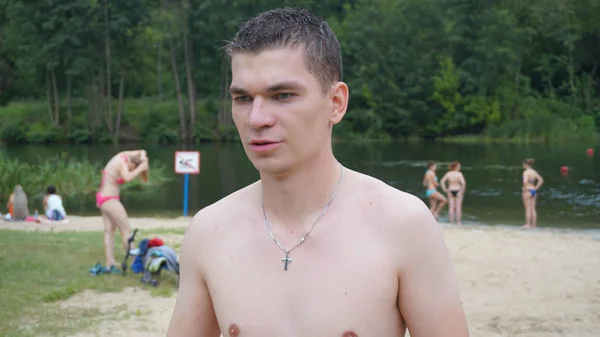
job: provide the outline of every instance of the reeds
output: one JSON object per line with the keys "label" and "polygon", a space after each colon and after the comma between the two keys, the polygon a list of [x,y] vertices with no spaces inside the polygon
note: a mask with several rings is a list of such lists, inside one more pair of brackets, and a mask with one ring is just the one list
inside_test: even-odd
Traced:
{"label": "reeds", "polygon": [[[30,198],[44,193],[47,185],[54,185],[61,196],[70,197],[95,193],[99,187],[101,176],[102,164],[98,162],[93,162],[70,157],[65,153],[49,158],[38,158],[37,163],[32,164],[19,161],[15,159],[10,159],[0,151],[0,200],[6,200],[16,185],[21,185]],[[147,187],[160,185],[170,180],[166,173],[166,167],[157,164],[153,164],[148,182],[143,182],[137,179],[130,183],[123,185],[123,190],[137,190],[142,185]]]}

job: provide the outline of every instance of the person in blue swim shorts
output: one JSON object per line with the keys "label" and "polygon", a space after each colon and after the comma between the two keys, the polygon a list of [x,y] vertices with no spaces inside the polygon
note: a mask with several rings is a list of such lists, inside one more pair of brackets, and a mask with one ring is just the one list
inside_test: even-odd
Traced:
{"label": "person in blue swim shorts", "polygon": [[439,186],[438,179],[435,173],[437,166],[434,161],[429,161],[427,166],[428,168],[424,176],[423,185],[427,188],[426,193],[426,197],[428,198],[430,205],[430,210],[435,218],[437,219],[442,208],[446,205],[447,201],[446,197],[442,194],[437,191],[437,187]]}
{"label": "person in blue swim shorts", "polygon": [[544,181],[541,175],[537,171],[533,169],[534,159],[527,159],[523,161],[523,169],[524,167],[522,182],[522,197],[525,213],[526,222],[523,228],[535,228],[537,225],[537,212],[536,208],[537,192],[542,185]]}

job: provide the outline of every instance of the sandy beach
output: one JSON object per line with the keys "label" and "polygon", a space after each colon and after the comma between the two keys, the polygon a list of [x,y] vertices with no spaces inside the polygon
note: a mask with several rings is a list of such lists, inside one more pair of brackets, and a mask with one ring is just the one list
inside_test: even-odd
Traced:
{"label": "sandy beach", "polygon": [[[440,224],[444,229],[447,244],[453,259],[472,336],[514,336],[545,337],[562,336],[595,337],[600,336],[600,233],[572,230],[545,229],[525,230],[518,228],[470,226],[451,226],[447,224]],[[106,320],[89,331],[84,331],[72,336],[82,337],[95,336],[137,336],[154,337],[165,336],[176,297],[151,297],[148,288],[127,288],[122,294],[104,294],[101,298],[90,291],[80,293],[61,303],[49,304],[48,310],[93,306],[100,309]],[[7,223],[0,221],[0,229],[57,231],[103,231],[101,217],[71,217],[68,224]],[[190,218],[165,219],[147,218],[135,218],[130,220],[133,228],[160,229],[187,228]],[[133,313],[124,319],[113,320],[114,312],[119,310]],[[168,234],[168,241],[181,241],[182,235]]]}

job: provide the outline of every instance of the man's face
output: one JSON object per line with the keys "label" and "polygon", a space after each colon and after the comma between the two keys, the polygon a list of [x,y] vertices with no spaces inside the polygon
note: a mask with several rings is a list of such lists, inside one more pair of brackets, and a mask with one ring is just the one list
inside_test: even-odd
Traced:
{"label": "man's face", "polygon": [[[337,83],[329,93],[324,94],[320,82],[308,71],[305,61],[304,47],[268,49],[256,54],[243,52],[235,54],[232,58],[232,80],[231,87],[233,120],[237,128],[246,153],[251,161],[258,170],[273,173],[277,173],[296,165],[302,164],[315,158],[330,146],[332,125],[339,122],[345,112],[347,100],[347,88],[344,83]],[[346,96],[340,95],[345,88]]]}

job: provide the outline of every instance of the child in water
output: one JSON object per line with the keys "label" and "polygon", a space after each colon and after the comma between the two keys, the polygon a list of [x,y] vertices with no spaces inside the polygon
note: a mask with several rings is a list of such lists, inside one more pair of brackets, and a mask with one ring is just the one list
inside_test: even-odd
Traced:
{"label": "child in water", "polygon": [[66,212],[63,206],[62,199],[59,195],[56,194],[56,187],[50,184],[47,188],[47,194],[44,198],[44,212],[47,218],[52,221],[60,221],[66,219]]}

